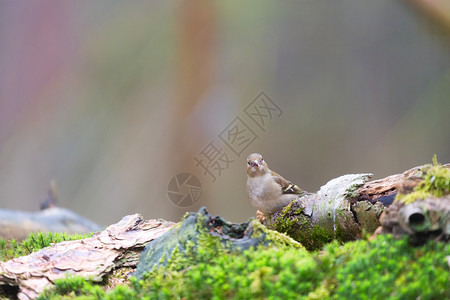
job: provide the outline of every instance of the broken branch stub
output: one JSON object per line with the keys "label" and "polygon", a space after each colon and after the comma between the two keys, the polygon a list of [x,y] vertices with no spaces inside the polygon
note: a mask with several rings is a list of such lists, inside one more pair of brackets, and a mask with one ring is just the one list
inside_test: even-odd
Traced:
{"label": "broken branch stub", "polygon": [[449,218],[450,212],[450,194],[439,198],[435,197],[430,197],[425,199],[421,199],[406,205],[398,200],[383,212],[380,218],[381,226],[376,230],[375,234],[391,234],[397,237],[405,235],[409,235],[409,241],[414,245],[420,245],[429,240],[444,241],[448,242],[450,238],[450,222]]}

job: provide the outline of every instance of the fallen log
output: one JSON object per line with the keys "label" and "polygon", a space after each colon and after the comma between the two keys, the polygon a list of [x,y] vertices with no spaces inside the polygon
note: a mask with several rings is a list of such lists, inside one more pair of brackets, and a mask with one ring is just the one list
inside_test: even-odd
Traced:
{"label": "fallen log", "polygon": [[421,182],[426,171],[431,168],[431,164],[419,167],[415,167],[400,174],[396,174],[379,180],[369,181],[373,174],[352,174],[341,176],[330,181],[317,192],[304,195],[295,200],[281,210],[267,216],[258,214],[260,221],[269,228],[285,233],[290,236],[310,250],[320,249],[323,245],[335,239],[343,242],[361,238],[365,234],[373,234],[381,224],[379,219],[385,208],[391,205],[399,191],[406,194],[412,191]]}
{"label": "fallen log", "polygon": [[191,253],[201,247],[207,247],[209,251],[216,251],[220,252],[220,249],[232,252],[241,252],[253,247],[255,248],[261,245],[280,245],[284,247],[291,247],[297,249],[304,249],[299,243],[288,237],[275,231],[269,230],[256,220],[252,220],[244,223],[231,223],[219,216],[212,216],[206,211],[206,207],[201,207],[199,211],[187,214],[179,224],[168,231],[158,239],[148,243],[141,255],[135,274],[138,279],[142,279],[143,275],[156,267],[164,266],[171,262],[176,261],[188,253]]}
{"label": "fallen log", "polygon": [[450,238],[450,165],[441,166],[437,162],[435,157],[433,164],[426,167],[420,177],[421,180],[410,180],[404,181],[398,186],[399,194],[393,204],[384,210],[380,218],[381,226],[376,230],[375,234],[391,234],[397,238],[407,235],[411,244],[416,245],[420,245],[430,240],[449,242]]}
{"label": "fallen log", "polygon": [[14,239],[19,241],[25,239],[30,233],[45,232],[73,234],[82,234],[100,231],[103,227],[93,222],[70,210],[55,206],[58,202],[58,194],[55,180],[51,179],[47,198],[41,204],[41,211],[29,212],[4,209],[0,209],[0,239],[10,240]]}
{"label": "fallen log", "polygon": [[69,234],[79,234],[88,233],[101,230],[103,227],[67,209],[59,207],[52,207],[34,212],[28,212],[4,209],[0,210],[0,238],[8,240],[12,239],[21,240],[25,239],[31,232],[63,232]]}
{"label": "fallen log", "polygon": [[[288,234],[308,249],[317,249],[327,242],[335,239],[346,241],[361,237],[364,232],[373,233],[377,227],[382,226],[378,233],[409,234],[422,240],[432,237],[446,241],[450,235],[449,214],[450,175],[448,170],[436,164],[414,168],[401,174],[393,175],[380,180],[370,181],[372,174],[355,174],[345,175],[332,180],[322,187],[317,193],[307,194],[295,200],[280,211],[260,219],[266,226]],[[110,226],[103,231],[87,239],[62,242],[29,255],[13,259],[0,264],[0,284],[19,287],[18,299],[33,299],[57,279],[70,275],[78,275],[99,282],[114,269],[126,266],[135,266],[145,245],[173,227],[174,223],[161,220],[144,221],[139,214],[125,217],[118,223]],[[167,237],[152,243],[144,258],[151,258],[150,267],[172,253],[174,248],[185,249],[195,241],[195,230],[200,229],[199,224],[203,224],[207,232],[221,237],[226,245],[232,248],[234,244],[241,246],[252,246],[255,241],[266,243],[264,234],[255,222],[238,224],[231,224],[218,217],[211,218],[202,208],[197,215],[193,214],[185,218],[185,228],[181,224],[172,231],[172,237]],[[432,195],[442,193],[442,197],[430,196],[414,199],[409,196],[415,193],[422,195]],[[405,198],[396,197],[398,193],[407,194]],[[379,217],[384,211],[384,217],[379,222]],[[167,247],[161,247],[165,240]],[[440,171],[433,174],[430,170]],[[397,199],[390,205],[395,196]],[[421,186],[424,190],[416,190]]]}
{"label": "fallen log", "polygon": [[108,227],[103,231],[83,240],[67,241],[59,243],[51,247],[47,247],[29,255],[20,257],[4,262],[0,262],[0,285],[19,286],[18,299],[34,299],[47,287],[51,285],[56,279],[64,278],[68,275],[76,275],[96,281],[100,281],[114,269],[127,266],[136,266],[140,253],[147,243],[163,234],[172,227],[175,223],[162,220],[152,220],[144,221],[139,214],[124,217],[120,222]]}

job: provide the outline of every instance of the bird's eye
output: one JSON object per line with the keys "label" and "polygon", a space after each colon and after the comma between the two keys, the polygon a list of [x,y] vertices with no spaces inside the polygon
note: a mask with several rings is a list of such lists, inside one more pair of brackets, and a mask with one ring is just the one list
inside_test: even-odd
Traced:
{"label": "bird's eye", "polygon": [[248,160],[247,164],[250,165],[250,162]]}

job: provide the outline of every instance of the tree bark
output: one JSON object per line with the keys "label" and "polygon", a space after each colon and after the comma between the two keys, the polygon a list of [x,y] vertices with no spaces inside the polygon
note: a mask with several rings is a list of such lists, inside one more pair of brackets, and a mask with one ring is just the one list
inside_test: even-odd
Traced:
{"label": "tree bark", "polygon": [[96,281],[101,281],[104,276],[109,274],[115,268],[127,266],[136,266],[140,253],[148,242],[159,237],[172,227],[175,223],[162,220],[152,220],[144,221],[139,214],[126,216],[119,222],[108,227],[104,231],[97,233],[92,237],[80,240],[62,242],[29,255],[16,258],[6,262],[0,262],[0,284],[4,285],[19,286],[18,299],[34,299],[47,287],[51,285],[56,279],[65,278],[68,274],[81,276],[85,278],[92,278]]}
{"label": "tree bark", "polygon": [[283,209],[271,215],[260,218],[263,224],[272,229],[285,233],[301,243],[308,249],[316,250],[332,240],[336,239],[344,242],[361,238],[363,234],[372,234],[381,224],[379,220],[381,214],[393,201],[399,189],[405,192],[413,189],[420,181],[418,177],[421,167],[416,167],[399,174],[395,174],[379,180],[369,181],[373,174],[351,174],[342,176],[329,181],[326,185],[322,186],[318,192],[302,196]]}

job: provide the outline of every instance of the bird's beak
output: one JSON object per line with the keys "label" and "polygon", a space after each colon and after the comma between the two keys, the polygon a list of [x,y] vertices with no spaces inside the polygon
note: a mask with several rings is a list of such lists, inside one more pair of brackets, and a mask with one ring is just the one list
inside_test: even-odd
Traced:
{"label": "bird's beak", "polygon": [[254,167],[258,167],[259,165],[259,161],[258,160],[254,160],[253,162],[252,160],[252,166]]}

